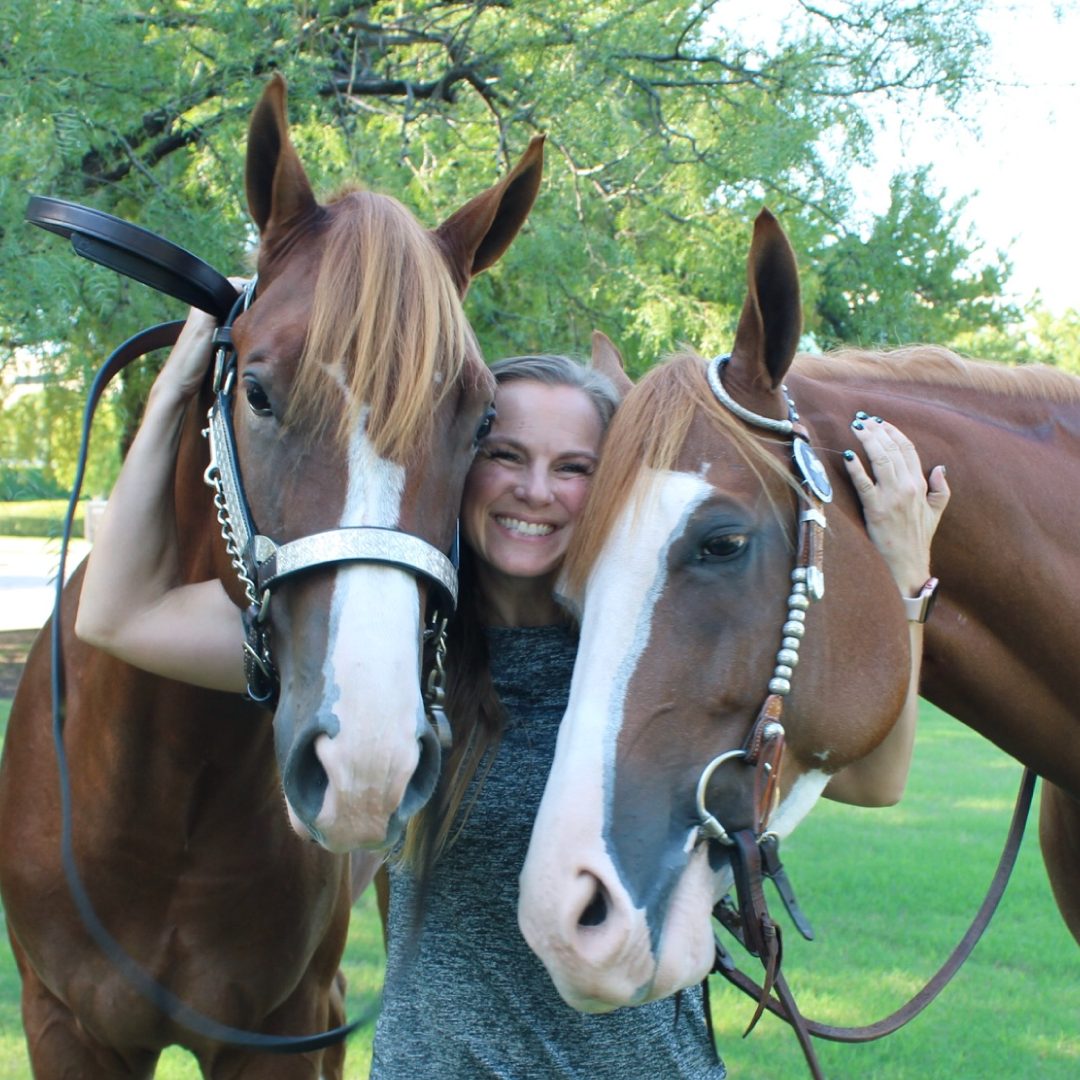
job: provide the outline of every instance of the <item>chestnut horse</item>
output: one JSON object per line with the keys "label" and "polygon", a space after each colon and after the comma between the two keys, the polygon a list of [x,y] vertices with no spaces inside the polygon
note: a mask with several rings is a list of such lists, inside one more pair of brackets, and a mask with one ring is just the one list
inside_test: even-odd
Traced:
{"label": "chestnut horse", "polygon": [[[740,829],[759,836],[770,808],[768,828],[782,838],[808,813],[833,773],[867,753],[889,732],[904,699],[909,667],[908,631],[899,593],[864,530],[859,506],[840,459],[856,443],[848,428],[858,409],[890,419],[913,440],[925,464],[945,463],[954,494],[932,546],[933,567],[941,582],[940,599],[926,626],[921,693],[1043,776],[1041,836],[1045,862],[1065,921],[1080,939],[1080,672],[1067,643],[1080,639],[1080,588],[1074,547],[1080,531],[1080,381],[1053,369],[1016,369],[962,360],[944,350],[918,347],[885,356],[846,352],[827,358],[798,357],[800,302],[795,258],[779,225],[766,211],[757,219],[749,260],[749,293],[727,363],[683,354],[654,369],[629,393],[613,422],[590,498],[568,557],[564,587],[582,611],[581,642],[569,703],[522,877],[520,926],[566,1000],[580,1009],[600,1010],[657,998],[702,980],[715,959],[710,913],[733,876],[729,842]],[[747,739],[765,700],[773,716],[779,697],[786,742],[775,801],[763,806]],[[794,474],[792,446],[812,447],[831,479],[835,501],[818,507]],[[794,572],[796,528],[818,530],[825,590],[817,602],[806,570]],[[789,395],[808,438],[761,430],[760,420],[787,420]],[[720,396],[750,412],[738,420]]]}
{"label": "chestnut horse", "polygon": [[[351,909],[347,849],[392,842],[408,815],[426,800],[439,768],[438,741],[425,717],[420,662],[429,583],[394,565],[348,562],[320,566],[286,580],[273,594],[269,618],[281,690],[275,717],[246,700],[145,674],[77,641],[72,632],[82,572],[66,588],[63,615],[66,692],[65,744],[71,771],[75,860],[97,915],[135,962],[184,1002],[223,1025],[285,1036],[316,1034],[343,1019],[338,971]],[[231,419],[252,521],[281,545],[320,531],[373,528],[446,553],[452,547],[462,484],[494,391],[460,304],[468,282],[502,254],[525,219],[539,186],[543,146],[536,140],[510,174],[429,233],[389,197],[352,190],[320,206],[288,135],[284,80],[273,77],[252,115],[247,150],[247,199],[261,237],[255,300],[233,325],[240,403]],[[207,1077],[341,1077],[344,1050],[278,1057],[244,1051],[180,1027],[137,993],[90,940],[70,898],[61,865],[57,766],[51,742],[48,633],[43,633],[31,652],[11,713],[0,771],[0,884],[11,940],[23,982],[22,1010],[35,1076],[144,1077],[152,1074],[162,1048],[177,1042],[192,1051]],[[220,577],[239,606],[247,603],[225,547],[206,485],[209,382],[186,414],[176,467],[175,506],[183,577],[190,582]]]}

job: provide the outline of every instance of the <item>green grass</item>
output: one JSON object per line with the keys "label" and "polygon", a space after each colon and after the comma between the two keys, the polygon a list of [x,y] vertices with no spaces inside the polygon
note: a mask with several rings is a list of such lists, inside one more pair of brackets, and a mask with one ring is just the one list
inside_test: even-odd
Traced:
{"label": "green grass", "polygon": [[[68,506],[67,499],[0,502],[0,536],[31,537],[51,538],[60,536]],[[74,528],[74,535],[82,537],[84,533],[85,500],[77,506]]]}
{"label": "green grass", "polygon": [[[806,944],[795,934],[770,890],[770,905],[784,927],[785,971],[805,1013],[826,1022],[847,1024],[872,1022],[898,1007],[930,976],[964,931],[982,897],[1000,852],[1019,778],[1019,767],[987,743],[926,705],[908,793],[900,807],[870,812],[823,802],[785,845],[785,862],[802,905],[816,928],[818,941]],[[1080,951],[1057,915],[1040,860],[1033,819],[1012,880],[993,924],[960,975],[920,1017],[898,1034],[863,1047],[817,1043],[825,1074],[832,1080],[986,1080],[1013,1075],[1062,1080],[1080,1077]],[[753,1010],[752,1002],[719,978],[711,988],[718,1041],[733,1080],[801,1080],[807,1073],[795,1040],[783,1024],[767,1015],[747,1039],[740,1038]],[[349,984],[348,1007],[351,1016],[364,1015],[376,1002],[382,977],[382,946],[377,914],[369,895],[354,913],[344,965]],[[29,1077],[18,1014],[18,978],[5,940],[0,950],[0,1077]],[[347,1077],[367,1077],[373,1024],[369,1024],[350,1041]],[[175,1048],[164,1055],[157,1075],[164,1080],[197,1080],[194,1060]],[[0,723],[6,721],[7,705],[0,701]]]}

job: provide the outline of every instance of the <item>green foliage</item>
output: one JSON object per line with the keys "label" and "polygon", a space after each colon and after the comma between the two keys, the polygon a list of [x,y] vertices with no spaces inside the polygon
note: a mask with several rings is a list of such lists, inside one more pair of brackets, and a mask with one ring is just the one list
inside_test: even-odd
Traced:
{"label": "green foliage", "polygon": [[[19,499],[66,495],[73,486],[81,437],[83,403],[85,391],[78,379],[64,384],[49,382],[37,393],[26,394],[7,404],[0,400],[0,498]],[[120,416],[116,407],[118,398],[115,394],[99,407],[90,446],[83,486],[85,494],[102,496],[108,493],[119,469]]]}
{"label": "green foliage", "polygon": [[941,194],[929,189],[929,170],[925,168],[892,178],[890,208],[876,220],[866,240],[853,233],[825,243],[814,260],[822,290],[815,303],[812,327],[826,344],[848,343],[889,346],[911,341],[945,343],[978,329],[999,330],[1018,319],[1020,313],[1000,300],[1010,267],[1002,253],[984,266],[971,266],[974,238],[961,235],[959,222],[963,201],[944,211]]}
{"label": "green foliage", "polygon": [[[50,538],[60,537],[68,508],[67,499],[0,501],[0,536]],[[80,502],[77,506],[73,525],[75,536],[85,536],[85,502]]]}
{"label": "green foliage", "polygon": [[1045,309],[1038,294],[1025,310],[1023,321],[1007,328],[1004,332],[982,329],[960,337],[957,343],[959,348],[971,355],[1014,363],[1038,363],[1059,367],[1080,376],[1080,311],[1070,308],[1058,316]]}
{"label": "green foliage", "polygon": [[[610,333],[638,371],[684,340],[716,350],[728,343],[741,305],[750,219],[765,202],[781,217],[802,257],[809,326],[863,340],[949,334],[994,311],[1000,277],[967,268],[967,239],[951,236],[956,212],[941,208],[923,179],[898,181],[898,207],[864,244],[852,234],[847,163],[872,156],[867,104],[883,99],[908,108],[929,94],[955,105],[976,81],[983,38],[975,18],[980,0],[872,0],[813,6],[792,2],[780,25],[729,17],[728,7],[694,0],[518,0],[376,0],[362,4],[257,0],[175,0],[135,9],[125,0],[72,4],[56,0],[10,0],[0,11],[0,107],[7,136],[0,148],[0,349],[64,347],[46,363],[62,377],[84,379],[110,346],[142,325],[181,314],[176,303],[73,256],[62,242],[22,222],[28,194],[48,194],[90,204],[157,231],[228,273],[243,268],[253,240],[245,209],[242,178],[246,120],[268,72],[279,69],[289,77],[294,138],[318,188],[325,192],[352,178],[398,195],[432,225],[497,177],[537,131],[548,133],[547,180],[526,234],[471,293],[470,314],[487,355],[542,349],[580,352],[595,326]],[[132,375],[118,401],[118,433],[129,431],[152,371]],[[918,304],[869,302],[868,297],[907,297],[919,285]],[[883,257],[889,243],[903,244],[903,259]],[[925,308],[943,314],[928,325]]]}

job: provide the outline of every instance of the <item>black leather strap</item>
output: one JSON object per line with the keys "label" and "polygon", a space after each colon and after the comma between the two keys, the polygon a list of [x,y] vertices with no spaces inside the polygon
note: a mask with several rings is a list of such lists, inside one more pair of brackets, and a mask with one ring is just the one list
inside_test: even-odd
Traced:
{"label": "black leather strap", "polygon": [[29,200],[25,216],[27,221],[70,239],[74,250],[80,255],[224,320],[237,298],[237,290],[223,275],[197,256],[150,231],[98,210],[51,197],[35,196]]}

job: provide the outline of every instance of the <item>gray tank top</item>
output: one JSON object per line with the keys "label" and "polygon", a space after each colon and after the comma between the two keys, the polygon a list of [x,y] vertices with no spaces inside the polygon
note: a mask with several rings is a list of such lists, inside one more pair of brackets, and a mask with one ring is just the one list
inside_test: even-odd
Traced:
{"label": "gray tank top", "polygon": [[377,1080],[504,1078],[508,1080],[575,1078],[582,1080],[719,1080],[727,1075],[706,1033],[702,991],[696,987],[668,999],[597,1016],[579,1013],[562,1002],[540,961],[527,946],[517,925],[518,878],[554,751],[557,730],[567,702],[576,646],[572,633],[561,627],[490,629],[489,641],[494,682],[508,716],[507,730],[459,836],[436,863],[424,922],[410,956],[411,914],[415,893],[413,877],[399,867],[392,868],[386,979],[382,1009],[375,1035],[371,1076]]}

